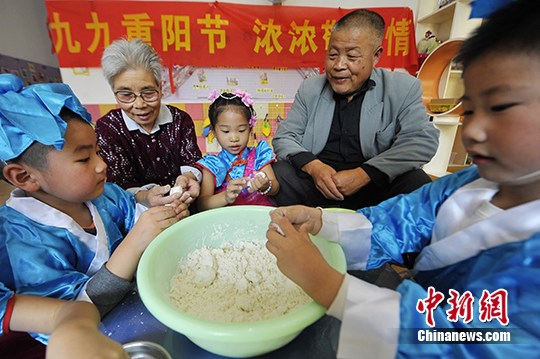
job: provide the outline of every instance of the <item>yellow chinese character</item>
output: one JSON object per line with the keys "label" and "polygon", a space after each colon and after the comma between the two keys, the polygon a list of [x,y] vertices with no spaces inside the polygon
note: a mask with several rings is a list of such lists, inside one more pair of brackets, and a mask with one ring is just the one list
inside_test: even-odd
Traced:
{"label": "yellow chinese character", "polygon": [[184,16],[162,15],[162,35],[163,51],[168,51],[169,47],[174,44],[176,52],[183,48],[187,51],[191,51],[190,23],[189,16]]}
{"label": "yellow chinese character", "polygon": [[321,28],[324,32],[323,36],[322,37],[325,42],[325,50],[327,50],[331,33],[331,31],[333,28],[336,22],[336,20],[326,20],[325,24],[323,24],[322,23]]}
{"label": "yellow chinese character", "polygon": [[[209,54],[214,54],[216,49],[223,49],[226,45],[226,41],[225,30],[220,28],[223,26],[229,26],[229,20],[222,20],[220,14],[216,14],[215,18],[213,20],[210,14],[205,14],[205,19],[197,19],[197,23],[205,26],[205,29],[200,30],[202,34],[208,35]],[[215,38],[217,35],[219,39],[216,43]],[[216,29],[212,29],[213,26]]]}
{"label": "yellow chinese character", "polygon": [[80,42],[76,41],[72,41],[71,32],[69,23],[64,21],[60,21],[59,13],[53,11],[53,22],[50,22],[49,25],[50,30],[56,32],[56,41],[54,45],[56,54],[62,50],[64,37],[63,33],[65,33],[67,48],[68,53],[80,53],[81,47]]}
{"label": "yellow chinese character", "polygon": [[310,20],[304,20],[303,26],[298,26],[294,20],[291,24],[292,31],[287,32],[293,36],[289,50],[293,54],[295,49],[298,46],[302,55],[303,55],[311,49],[312,52],[316,52],[317,46],[313,40],[315,37],[315,26],[308,26]]}
{"label": "yellow chinese character", "polygon": [[145,13],[139,14],[124,14],[125,21],[121,22],[122,26],[125,26],[128,39],[130,40],[140,38],[147,43],[151,43],[151,36],[150,27],[154,25],[154,22],[150,20],[149,14]]}
{"label": "yellow chinese character", "polygon": [[[272,53],[276,50],[280,54],[283,48],[279,42],[279,38],[282,33],[281,29],[281,25],[275,25],[272,18],[268,20],[268,24],[264,24],[257,18],[253,27],[253,31],[257,34],[257,40],[254,49],[255,53],[259,53],[261,47],[265,49],[266,56]],[[264,35],[261,39],[260,33],[264,30]]]}
{"label": "yellow chinese character", "polygon": [[109,27],[108,23],[99,22],[98,16],[96,12],[91,12],[92,22],[86,24],[86,29],[94,30],[93,40],[89,47],[87,48],[90,53],[94,53],[97,48],[99,43],[101,39],[101,32],[103,35],[103,48],[107,47],[110,43]]}
{"label": "yellow chinese character", "polygon": [[392,56],[398,56],[400,52],[403,57],[409,54],[410,25],[412,21],[410,20],[403,19],[399,21],[395,22],[395,18],[392,18],[391,23],[388,27],[385,37],[387,40],[387,55]]}

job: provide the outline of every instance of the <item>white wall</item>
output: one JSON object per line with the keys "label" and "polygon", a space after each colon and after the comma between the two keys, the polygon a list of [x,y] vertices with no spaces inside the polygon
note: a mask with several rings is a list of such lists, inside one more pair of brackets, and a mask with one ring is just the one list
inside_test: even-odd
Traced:
{"label": "white wall", "polygon": [[51,53],[51,44],[48,36],[46,23],[47,15],[45,4],[43,0],[0,0],[0,54],[33,62],[49,66],[55,67],[59,66],[56,55]]}
{"label": "white wall", "polygon": [[[51,46],[46,27],[46,9],[44,0],[0,0],[0,53],[6,55],[52,66],[58,66],[57,57],[50,52]],[[84,104],[97,104],[116,103],[107,83],[103,78],[101,68],[90,68],[87,75],[75,75],[72,68],[60,68],[63,81],[69,84]],[[416,13],[418,0],[283,0],[283,6],[302,6],[356,8],[367,7],[409,7]],[[272,0],[223,0],[222,3],[231,3],[255,5],[270,5]],[[182,0],[194,2],[202,0]]]}

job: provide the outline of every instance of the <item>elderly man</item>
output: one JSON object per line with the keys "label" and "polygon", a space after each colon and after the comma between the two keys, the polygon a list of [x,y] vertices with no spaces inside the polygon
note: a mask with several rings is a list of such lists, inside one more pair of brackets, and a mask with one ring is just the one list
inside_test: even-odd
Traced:
{"label": "elderly man", "polygon": [[374,68],[382,54],[382,43],[385,25],[382,17],[374,11],[359,9],[348,14],[339,20],[332,31],[325,62],[325,74],[309,78],[300,86],[286,121],[281,122],[272,143],[279,160],[272,166],[282,187],[275,199],[278,205],[304,204],[310,206],[339,207],[355,209],[373,205],[401,193],[409,193],[431,180],[421,168],[433,157],[438,146],[438,131],[430,122],[421,98],[422,89],[418,80],[407,74]]}

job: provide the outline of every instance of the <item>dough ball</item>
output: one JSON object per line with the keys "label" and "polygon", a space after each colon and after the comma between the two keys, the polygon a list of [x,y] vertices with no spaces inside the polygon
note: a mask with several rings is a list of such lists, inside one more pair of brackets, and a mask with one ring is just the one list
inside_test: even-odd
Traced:
{"label": "dough ball", "polygon": [[183,191],[182,187],[178,186],[175,186],[171,188],[169,195],[173,195],[177,193],[180,194],[184,193],[183,192]]}

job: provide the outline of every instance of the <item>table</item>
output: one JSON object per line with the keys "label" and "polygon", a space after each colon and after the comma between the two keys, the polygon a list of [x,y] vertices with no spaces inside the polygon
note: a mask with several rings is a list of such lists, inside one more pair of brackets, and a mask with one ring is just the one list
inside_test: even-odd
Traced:
{"label": "table", "polygon": [[[151,315],[142,302],[136,290],[127,295],[114,309],[103,318],[100,329],[111,338],[123,344],[134,341],[150,341],[161,345],[170,352],[173,359],[186,359],[199,358],[206,359],[225,358],[202,349],[190,341],[187,337],[168,328]],[[340,321],[330,316],[324,316],[319,320],[308,327],[296,338],[285,346],[272,352],[255,358],[267,358],[294,359],[298,358],[323,359],[336,357]]]}

